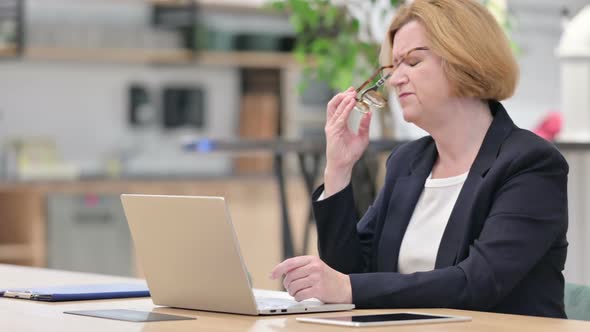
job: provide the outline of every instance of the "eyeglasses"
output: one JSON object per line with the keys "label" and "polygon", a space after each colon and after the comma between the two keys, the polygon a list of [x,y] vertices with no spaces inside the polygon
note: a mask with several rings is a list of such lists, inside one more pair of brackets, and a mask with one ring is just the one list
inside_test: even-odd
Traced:
{"label": "eyeglasses", "polygon": [[[387,80],[392,76],[394,72],[401,64],[405,62],[407,57],[413,52],[419,50],[428,50],[428,47],[416,47],[408,51],[397,60],[393,65],[383,66],[379,68],[364,82],[355,90],[359,94],[354,109],[359,112],[364,114],[369,112],[371,107],[372,106],[378,109],[384,108],[387,104],[387,100],[384,96],[383,88]],[[380,78],[373,85],[366,87],[369,83],[376,79],[379,74]]]}

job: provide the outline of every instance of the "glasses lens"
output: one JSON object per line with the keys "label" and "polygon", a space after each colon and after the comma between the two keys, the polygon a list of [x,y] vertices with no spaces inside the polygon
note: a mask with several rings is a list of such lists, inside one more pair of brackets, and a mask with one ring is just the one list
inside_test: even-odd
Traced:
{"label": "glasses lens", "polygon": [[363,113],[367,113],[370,111],[370,107],[364,102],[363,101],[359,101],[355,104],[354,109],[355,111],[365,114]]}
{"label": "glasses lens", "polygon": [[373,90],[366,92],[363,97],[364,100],[372,106],[379,108],[382,108],[386,106],[387,102],[387,101],[379,91],[376,91]]}

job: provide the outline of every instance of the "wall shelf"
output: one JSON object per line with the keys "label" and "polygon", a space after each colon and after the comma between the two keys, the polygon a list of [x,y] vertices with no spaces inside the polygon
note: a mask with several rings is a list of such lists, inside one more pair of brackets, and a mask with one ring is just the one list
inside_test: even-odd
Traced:
{"label": "wall shelf", "polygon": [[69,61],[90,62],[98,62],[111,63],[115,62],[126,63],[140,63],[163,62],[188,62],[192,61],[192,52],[185,50],[143,50],[135,49],[79,48],[41,47],[26,47],[23,58],[27,60]]}
{"label": "wall shelf", "polygon": [[153,5],[178,6],[185,6],[195,4],[200,7],[206,8],[228,10],[264,11],[272,12],[271,10],[264,7],[267,0],[252,0],[248,1],[238,0],[226,0],[222,1],[218,0],[149,0],[149,3]]}
{"label": "wall shelf", "polygon": [[252,68],[278,68],[291,67],[296,65],[296,62],[291,53],[271,52],[245,51],[224,52],[222,51],[205,51],[197,54],[197,62],[206,65],[222,65]]}
{"label": "wall shelf", "polygon": [[24,60],[51,61],[68,61],[114,63],[194,64],[221,66],[231,66],[249,68],[283,68],[297,65],[291,53],[246,51],[203,51],[195,54],[191,51],[179,49],[157,50],[123,49],[94,49],[39,47],[30,47],[25,49]]}

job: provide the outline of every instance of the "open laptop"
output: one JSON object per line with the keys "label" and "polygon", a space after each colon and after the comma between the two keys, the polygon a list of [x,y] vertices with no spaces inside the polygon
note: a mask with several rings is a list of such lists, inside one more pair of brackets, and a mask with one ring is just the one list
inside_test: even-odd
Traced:
{"label": "open laptop", "polygon": [[224,197],[144,195],[122,194],[121,198],[125,213],[131,232],[137,255],[144,272],[154,304],[182,308],[254,315],[261,315],[350,310],[355,307],[351,304],[325,304],[313,299],[297,302],[286,292],[252,289]]}

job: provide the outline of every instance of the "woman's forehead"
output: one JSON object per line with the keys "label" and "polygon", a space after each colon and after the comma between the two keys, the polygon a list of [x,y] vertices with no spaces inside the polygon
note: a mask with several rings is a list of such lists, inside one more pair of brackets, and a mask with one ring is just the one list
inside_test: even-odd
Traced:
{"label": "woman's forehead", "polygon": [[422,24],[415,20],[409,22],[401,27],[395,34],[394,39],[392,51],[392,55],[394,59],[401,57],[409,51],[415,48],[420,47],[428,46],[429,45],[428,41],[426,37],[426,31],[422,25]]}

